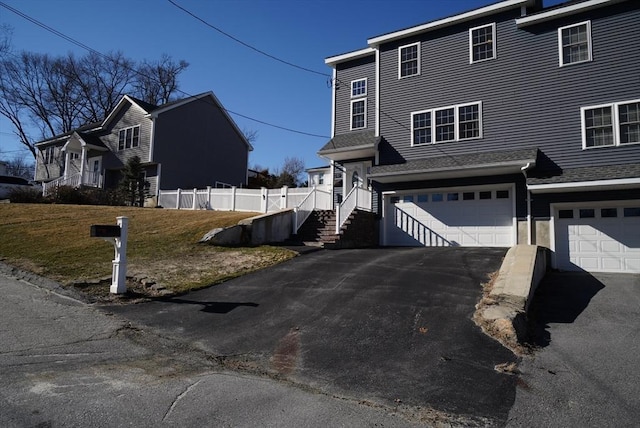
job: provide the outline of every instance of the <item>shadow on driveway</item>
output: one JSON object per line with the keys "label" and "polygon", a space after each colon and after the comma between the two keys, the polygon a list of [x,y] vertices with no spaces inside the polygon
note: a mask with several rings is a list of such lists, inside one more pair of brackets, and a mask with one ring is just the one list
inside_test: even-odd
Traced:
{"label": "shadow on driveway", "polygon": [[529,315],[532,327],[531,340],[533,345],[541,347],[547,347],[552,340],[550,332],[550,324],[557,323],[573,323],[582,312],[587,308],[593,297],[605,287],[602,282],[587,272],[548,272],[536,290],[530,309]]}

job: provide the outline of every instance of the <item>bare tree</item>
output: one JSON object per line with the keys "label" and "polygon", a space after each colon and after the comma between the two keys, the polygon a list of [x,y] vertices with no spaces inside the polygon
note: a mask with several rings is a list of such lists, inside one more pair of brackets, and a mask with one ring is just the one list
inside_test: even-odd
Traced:
{"label": "bare tree", "polygon": [[[0,55],[0,113],[10,121],[19,140],[36,158],[35,142],[76,128],[86,124],[103,120],[114,107],[124,94],[129,93],[148,102],[155,104],[168,102],[178,88],[178,76],[189,65],[183,61],[176,62],[166,55],[156,62],[144,62],[138,67],[134,61],[126,58],[119,52],[102,55],[94,53],[78,58],[71,55],[60,57],[22,51],[20,55]],[[35,128],[39,130],[38,135],[31,135],[29,131]]]}
{"label": "bare tree", "polygon": [[253,129],[245,128],[244,127],[241,131],[247,141],[251,144],[252,144],[257,140],[258,136],[258,131]]}
{"label": "bare tree", "polygon": [[302,159],[295,157],[286,157],[282,167],[279,174],[275,174],[278,176],[277,183],[277,187],[285,186],[294,187],[298,187],[301,182],[301,176],[305,169],[304,162]]}
{"label": "bare tree", "polygon": [[171,97],[178,89],[178,75],[187,68],[189,64],[183,60],[176,62],[168,55],[163,54],[160,60],[149,62],[145,60],[138,68],[136,79],[135,88],[137,93],[143,101],[153,104],[163,104],[171,101]]}
{"label": "bare tree", "polygon": [[34,178],[34,170],[35,166],[33,162],[28,162],[22,157],[15,157],[12,159],[6,159],[2,161],[6,167],[6,175],[20,177],[30,180]]}
{"label": "bare tree", "polygon": [[11,39],[13,31],[13,28],[7,24],[3,23],[4,24],[0,24],[0,59],[10,52],[11,48]]}

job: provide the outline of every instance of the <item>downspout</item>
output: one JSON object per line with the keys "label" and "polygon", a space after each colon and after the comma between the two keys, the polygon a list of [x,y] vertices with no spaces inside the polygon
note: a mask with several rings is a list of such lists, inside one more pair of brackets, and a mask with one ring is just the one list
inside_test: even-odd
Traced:
{"label": "downspout", "polygon": [[526,193],[527,209],[527,244],[532,246],[532,232],[531,209],[531,193],[529,190],[527,182],[527,170],[531,167],[531,163],[529,162],[524,166],[520,168],[524,176],[525,180]]}

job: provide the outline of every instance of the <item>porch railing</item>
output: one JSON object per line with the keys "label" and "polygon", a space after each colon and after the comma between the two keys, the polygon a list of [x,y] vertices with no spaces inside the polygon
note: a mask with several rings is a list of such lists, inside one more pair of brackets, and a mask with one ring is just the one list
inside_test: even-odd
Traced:
{"label": "porch railing", "polygon": [[103,176],[98,172],[85,172],[83,177],[78,173],[65,177],[60,177],[51,181],[42,184],[43,196],[47,196],[54,192],[58,187],[67,186],[77,188],[81,186],[97,187],[102,188]]}
{"label": "porch railing", "polygon": [[343,200],[341,204],[336,205],[336,234],[339,234],[341,228],[354,210],[357,209],[361,209],[371,211],[372,207],[372,193],[370,190],[358,187],[351,188],[351,190]]}

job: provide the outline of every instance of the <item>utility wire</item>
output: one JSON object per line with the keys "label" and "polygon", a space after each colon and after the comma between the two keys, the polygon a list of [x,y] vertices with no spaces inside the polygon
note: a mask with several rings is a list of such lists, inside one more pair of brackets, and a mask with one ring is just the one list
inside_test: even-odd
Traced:
{"label": "utility wire", "polygon": [[332,78],[329,74],[321,72],[298,65],[282,59],[275,56],[253,46],[239,39],[217,27],[183,7],[172,0],[167,0],[171,4],[205,25],[225,36],[238,43],[254,51],[271,59],[297,69],[318,75],[325,77]]}
{"label": "utility wire", "polygon": [[[36,25],[79,47],[106,59],[111,60],[109,56],[102,53],[63,33],[12,7],[1,1],[0,6],[31,22]],[[251,121],[289,132],[312,137],[328,139],[330,137],[323,135],[315,134],[278,125],[232,111],[220,106],[220,108],[228,113],[247,119]],[[157,80],[152,76],[148,76],[136,69],[120,64],[124,67],[137,74],[152,80]],[[176,91],[188,97],[193,97],[193,95],[177,88]],[[317,74],[321,73],[308,69],[305,70]],[[297,68],[304,69],[293,64],[288,64]],[[268,54],[260,52],[268,56]],[[280,61],[286,63],[285,61],[279,60]],[[324,74],[322,76],[328,76]]]}

